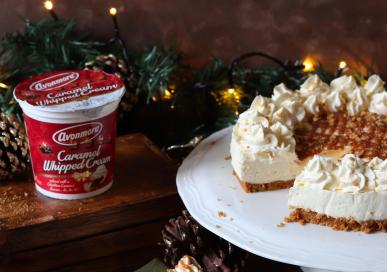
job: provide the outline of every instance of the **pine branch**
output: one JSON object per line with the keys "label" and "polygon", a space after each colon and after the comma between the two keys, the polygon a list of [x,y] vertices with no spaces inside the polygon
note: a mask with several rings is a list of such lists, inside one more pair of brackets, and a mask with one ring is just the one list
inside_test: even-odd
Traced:
{"label": "pine branch", "polygon": [[74,22],[66,20],[43,20],[34,23],[26,20],[24,32],[18,32],[7,34],[3,38],[0,43],[3,51],[1,62],[4,70],[13,72],[12,76],[8,77],[8,81],[12,84],[33,75],[57,70],[72,69],[81,69],[86,61],[94,58],[101,53],[100,47],[95,45],[86,35],[76,31]]}
{"label": "pine branch", "polygon": [[171,80],[174,72],[176,72],[179,66],[179,55],[176,50],[171,48],[168,49],[155,46],[154,47],[146,49],[135,58],[135,64],[139,78],[136,93],[145,97],[147,104],[154,96],[158,101],[164,94],[164,92]]}

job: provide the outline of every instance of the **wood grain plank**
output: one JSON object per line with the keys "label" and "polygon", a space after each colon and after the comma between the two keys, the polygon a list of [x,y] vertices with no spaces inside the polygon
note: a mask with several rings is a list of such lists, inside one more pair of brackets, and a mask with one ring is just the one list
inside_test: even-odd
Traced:
{"label": "wood grain plank", "polygon": [[38,249],[20,252],[12,254],[7,260],[3,260],[1,268],[3,271],[16,272],[45,271],[75,264],[80,262],[117,254],[127,251],[136,250],[140,248],[155,246],[161,237],[160,231],[167,220],[165,219],[150,223],[100,235],[78,240],[55,245]]}
{"label": "wood grain plank", "polygon": [[113,209],[105,210],[97,213],[78,216],[57,221],[45,223],[14,230],[8,230],[7,244],[4,248],[5,252],[0,253],[0,257],[7,254],[6,252],[14,252],[47,246],[68,241],[112,231],[123,228],[145,223],[163,218],[170,218],[178,215],[183,208],[183,204],[177,195],[160,198],[135,205],[130,205]]}

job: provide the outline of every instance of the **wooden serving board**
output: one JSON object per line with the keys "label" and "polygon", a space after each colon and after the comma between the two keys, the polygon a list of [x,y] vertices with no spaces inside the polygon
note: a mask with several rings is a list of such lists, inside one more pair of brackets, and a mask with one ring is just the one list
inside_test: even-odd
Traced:
{"label": "wooden serving board", "polygon": [[176,193],[175,178],[177,165],[160,151],[142,134],[133,134],[117,138],[116,157],[116,173],[113,186],[108,192],[93,198],[82,200],[57,200],[48,198],[36,192],[32,178],[19,181],[0,184],[0,271],[92,271],[131,271],[148,261],[150,256],[155,256],[159,251],[156,244],[161,238],[160,231],[168,218],[178,215],[183,207]]}

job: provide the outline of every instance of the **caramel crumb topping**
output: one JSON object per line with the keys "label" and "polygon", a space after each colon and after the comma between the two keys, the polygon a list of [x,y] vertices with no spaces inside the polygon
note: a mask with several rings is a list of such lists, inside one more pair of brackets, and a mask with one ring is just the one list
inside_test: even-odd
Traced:
{"label": "caramel crumb topping", "polygon": [[301,160],[319,153],[325,150],[331,150],[348,149],[348,151],[361,157],[371,159],[374,157],[378,157],[382,159],[387,159],[387,116],[379,115],[367,112],[363,112],[359,115],[353,116],[348,115],[342,112],[335,113],[323,113],[315,116],[308,122],[303,123],[295,129],[296,149],[296,153]]}
{"label": "caramel crumb topping", "polygon": [[227,217],[226,213],[222,211],[218,211],[218,217]]}

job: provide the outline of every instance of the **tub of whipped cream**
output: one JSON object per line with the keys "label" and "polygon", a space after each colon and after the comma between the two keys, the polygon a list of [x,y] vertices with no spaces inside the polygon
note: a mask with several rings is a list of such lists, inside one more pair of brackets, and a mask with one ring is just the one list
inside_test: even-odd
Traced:
{"label": "tub of whipped cream", "polygon": [[100,194],[108,190],[112,185],[114,169],[116,126],[116,109],[125,90],[123,83],[118,77],[101,71],[78,70],[76,71],[60,71],[37,76],[24,81],[17,86],[14,91],[14,96],[22,108],[28,139],[36,189],[41,193],[52,198],[65,199],[78,199],[90,197]]}

